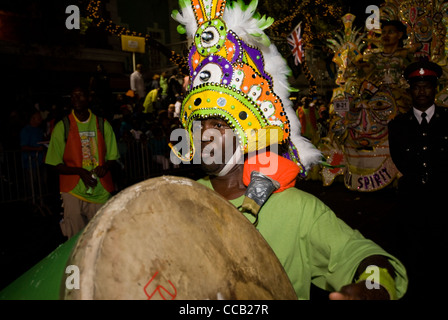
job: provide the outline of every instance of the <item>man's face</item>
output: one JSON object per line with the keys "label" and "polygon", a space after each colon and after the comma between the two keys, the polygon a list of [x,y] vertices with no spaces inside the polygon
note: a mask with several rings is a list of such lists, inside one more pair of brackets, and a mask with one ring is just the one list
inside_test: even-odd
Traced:
{"label": "man's face", "polygon": [[223,120],[218,118],[212,118],[201,121],[201,165],[204,171],[208,174],[216,174],[220,172],[233,155],[238,147],[237,138],[230,126]]}
{"label": "man's face", "polygon": [[431,106],[434,102],[436,94],[436,88],[431,81],[422,80],[424,81],[419,81],[411,83],[410,87],[410,91],[413,102],[414,107],[419,110],[424,111]]}
{"label": "man's face", "polygon": [[74,89],[71,95],[71,102],[73,107],[75,111],[80,111],[88,108],[88,101],[85,92],[81,89],[77,88],[79,89]]}

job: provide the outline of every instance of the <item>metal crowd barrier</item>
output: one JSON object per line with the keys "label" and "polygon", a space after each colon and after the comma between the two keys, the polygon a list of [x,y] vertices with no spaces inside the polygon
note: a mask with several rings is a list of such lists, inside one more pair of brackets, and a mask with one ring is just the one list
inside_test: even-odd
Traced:
{"label": "metal crowd barrier", "polygon": [[45,183],[46,175],[45,165],[38,163],[38,158],[30,154],[23,162],[22,160],[22,153],[19,151],[5,151],[0,153],[0,200],[2,203],[7,202],[31,200],[33,203],[37,203],[42,196],[48,193],[48,184]]}
{"label": "metal crowd barrier", "polygon": [[[115,175],[116,183],[120,183],[117,189],[122,189],[133,184],[151,177],[162,170],[152,161],[152,156],[147,143],[145,141],[133,139],[124,143],[119,142],[120,159],[118,162],[122,170],[122,175]],[[121,183],[118,181],[121,177]]]}
{"label": "metal crowd barrier", "polygon": [[[18,151],[4,151],[0,152],[0,204],[21,201],[25,201],[30,202],[42,211],[45,206],[45,198],[51,196],[58,196],[59,191],[57,174],[51,171],[47,165],[38,163],[38,159],[34,154],[30,154],[26,160],[22,161],[22,153],[19,149]],[[134,140],[119,143],[120,157],[117,168],[113,173],[114,180],[118,191],[143,180],[165,174],[171,174],[181,171],[183,168],[174,168],[171,162],[169,169],[164,168],[163,165],[155,161],[152,156],[151,151],[146,141]]]}

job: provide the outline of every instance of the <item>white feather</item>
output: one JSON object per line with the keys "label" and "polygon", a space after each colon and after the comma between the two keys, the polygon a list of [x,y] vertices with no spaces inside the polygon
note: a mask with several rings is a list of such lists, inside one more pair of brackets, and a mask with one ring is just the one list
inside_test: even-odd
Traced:
{"label": "white feather", "polygon": [[198,26],[197,24],[195,15],[191,6],[192,5],[188,5],[180,10],[183,10],[181,11],[182,12],[178,11],[172,13],[171,17],[185,27],[186,31],[186,35],[190,46],[193,42],[194,36],[197,30]]}
{"label": "white feather", "polygon": [[260,24],[258,19],[253,18],[258,2],[257,0],[253,0],[244,12],[242,6],[244,4],[240,2],[234,2],[232,6],[227,6],[224,12],[223,17],[228,29],[234,31],[241,39],[247,43],[257,47],[263,39],[259,35],[265,35],[263,31],[260,27]]}
{"label": "white feather", "polygon": [[242,10],[239,2],[235,2],[232,8],[227,7],[224,13],[223,18],[228,28],[236,33],[243,41],[252,46],[256,47],[262,51],[265,64],[265,71],[273,78],[273,91],[279,96],[283,103],[286,114],[290,122],[290,139],[297,149],[300,157],[300,161],[307,171],[314,165],[320,163],[322,158],[322,153],[307,139],[301,135],[301,124],[292,106],[292,102],[289,98],[290,94],[290,87],[288,79],[291,71],[282,55],[278,51],[277,47],[273,44],[266,46],[262,44],[262,36],[267,37],[262,29],[259,27],[257,19],[252,17],[255,12],[254,7],[250,7],[245,11]]}
{"label": "white feather", "polygon": [[289,120],[291,130],[290,134],[290,138],[292,142],[297,149],[301,163],[306,168],[304,169],[308,171],[312,166],[320,163],[322,159],[322,155],[321,151],[314,146],[309,140],[301,135],[301,125],[299,120],[291,105],[292,104],[284,105],[285,111]]}

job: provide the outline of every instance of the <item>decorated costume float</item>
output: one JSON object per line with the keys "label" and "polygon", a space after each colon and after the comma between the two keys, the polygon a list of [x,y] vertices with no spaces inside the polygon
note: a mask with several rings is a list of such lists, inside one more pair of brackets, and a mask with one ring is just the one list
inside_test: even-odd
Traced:
{"label": "decorated costume float", "polygon": [[[343,175],[345,185],[348,189],[363,192],[369,192],[379,190],[390,184],[399,173],[390,157],[387,135],[387,123],[399,112],[397,107],[398,99],[403,93],[394,95],[392,90],[395,86],[397,92],[402,92],[399,81],[394,85],[390,75],[401,74],[403,65],[399,64],[394,64],[385,68],[381,74],[374,70],[369,70],[367,74],[363,72],[362,62],[366,55],[364,40],[366,35],[353,28],[352,24],[355,18],[353,14],[347,14],[342,18],[345,28],[336,39],[329,40],[329,45],[335,52],[333,60],[337,64],[338,76],[336,80],[337,88],[333,90],[333,95],[330,108],[330,122],[328,135],[322,138],[322,143],[319,147],[332,167],[324,167],[322,171],[323,185],[330,185],[337,175]],[[384,56],[380,53],[369,53],[368,66],[376,68],[380,65],[377,58]],[[390,61],[389,56],[380,61]]]}
{"label": "decorated costume float", "polygon": [[[406,113],[412,106],[409,95],[406,91],[409,86],[402,75],[405,68],[413,61],[423,56],[442,65],[446,64],[444,51],[440,50],[445,42],[446,30],[441,30],[442,19],[446,19],[445,7],[437,1],[430,1],[425,5],[418,1],[387,0],[381,7],[381,27],[383,34],[380,42],[372,36],[381,30],[372,30],[368,36],[351,27],[355,16],[348,14],[342,18],[346,29],[328,42],[335,53],[333,61],[337,64],[338,70],[337,87],[334,91],[330,107],[329,134],[321,139],[320,149],[332,167],[323,167],[322,172],[323,185],[329,186],[337,176],[343,176],[344,184],[348,189],[363,192],[370,192],[380,190],[393,183],[401,174],[391,159],[388,138],[388,123],[399,114]],[[438,93],[438,102],[448,97],[445,89]],[[378,49],[366,48],[365,41],[377,44]],[[399,41],[404,41],[404,45],[400,45]]]}

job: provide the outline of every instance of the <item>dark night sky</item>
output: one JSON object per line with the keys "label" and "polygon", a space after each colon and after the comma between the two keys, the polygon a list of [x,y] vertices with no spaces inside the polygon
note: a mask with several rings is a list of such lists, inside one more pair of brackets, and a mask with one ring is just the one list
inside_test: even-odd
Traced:
{"label": "dark night sky", "polygon": [[[46,84],[44,89],[49,90],[60,83],[54,75],[43,72],[59,68],[65,70],[72,66],[60,59],[45,64],[43,61],[44,57],[37,56],[35,60],[30,59],[34,49],[33,44],[37,43],[51,48],[59,46],[57,53],[61,53],[62,56],[73,55],[83,46],[90,48],[109,49],[109,45],[107,42],[106,31],[98,28],[89,28],[85,37],[81,37],[78,32],[68,30],[65,26],[66,13],[65,8],[70,4],[77,4],[82,10],[90,0],[0,0],[0,10],[13,12],[13,16],[9,14],[8,19],[13,22],[10,32],[2,32],[15,43],[20,46],[22,51],[27,55],[26,63],[16,57],[6,57],[0,64],[5,74],[15,75],[16,64],[23,69],[32,70],[34,75],[42,75],[36,80],[28,80],[38,84]],[[370,14],[365,12],[367,5],[381,5],[385,0],[371,0],[367,2],[362,0],[343,1],[344,7],[344,13],[350,12],[356,15],[355,26],[361,27],[365,25],[365,20]],[[130,20],[124,13],[133,13],[132,7],[127,11],[122,8],[126,0],[118,0],[119,8],[127,12],[118,12],[120,18],[132,28],[138,27],[130,24]],[[131,0],[129,4],[145,1],[158,3],[163,0]],[[81,74],[81,69],[76,69],[77,74]],[[0,40],[2,37],[2,33],[0,28]],[[48,86],[47,80],[51,82]],[[161,28],[162,23],[158,23]]]}

